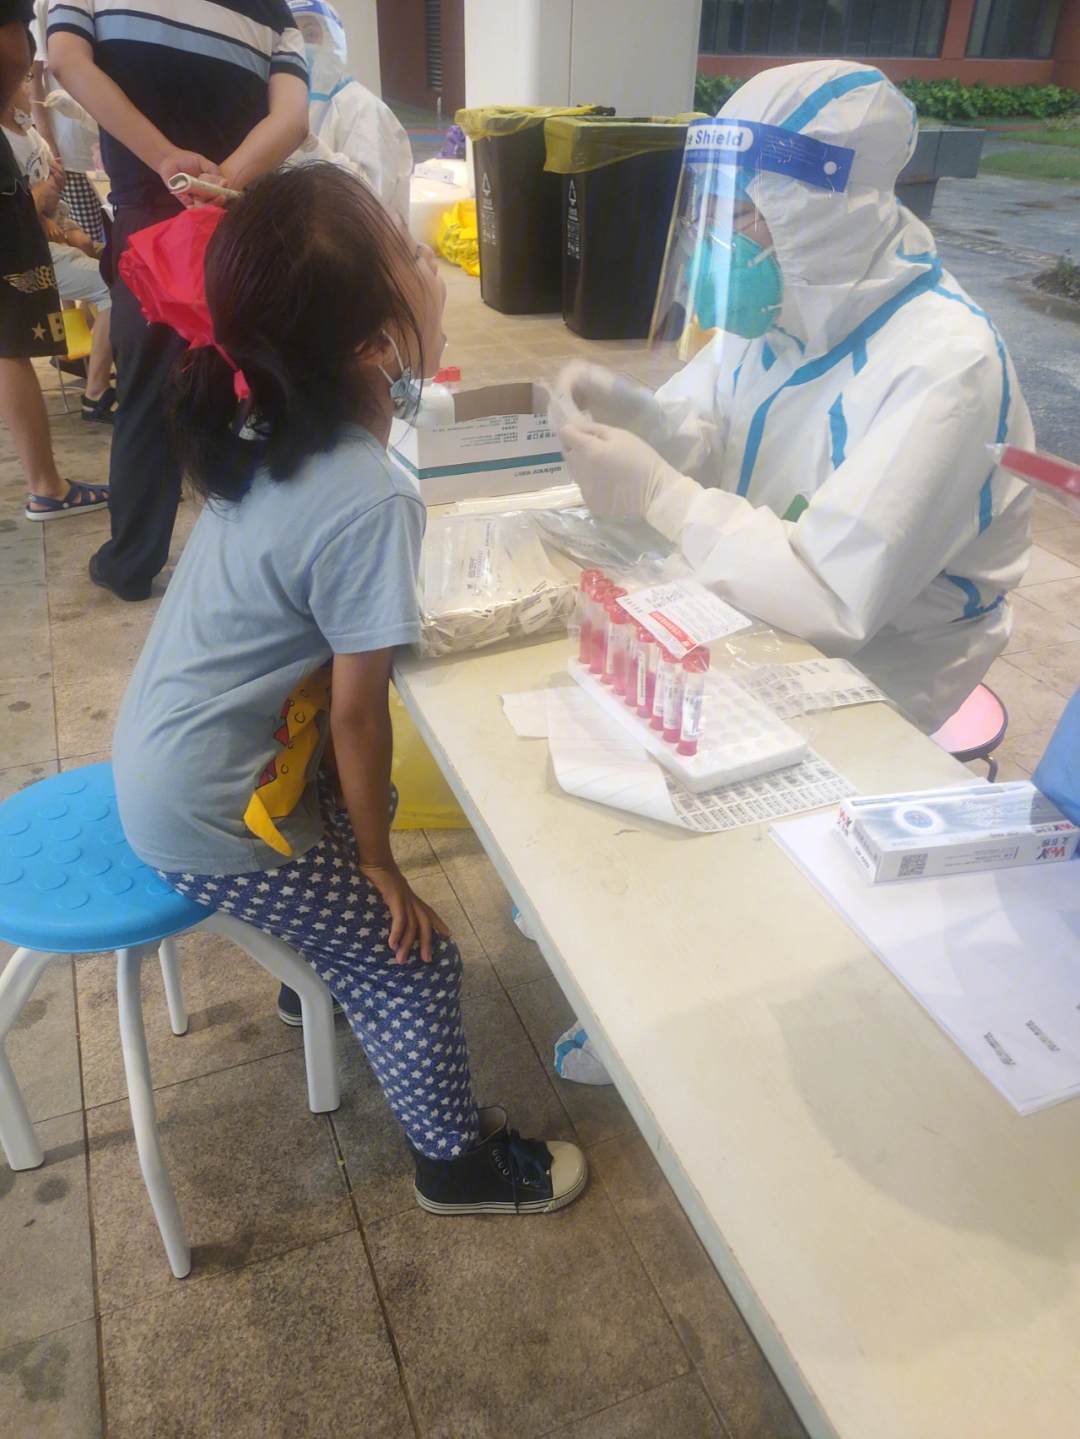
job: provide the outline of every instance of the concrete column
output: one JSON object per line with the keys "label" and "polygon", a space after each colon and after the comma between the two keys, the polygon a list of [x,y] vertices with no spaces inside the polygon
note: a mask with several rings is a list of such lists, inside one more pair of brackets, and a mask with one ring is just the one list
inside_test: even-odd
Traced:
{"label": "concrete column", "polygon": [[334,0],[335,7],[341,16],[346,32],[350,70],[354,78],[377,95],[381,95],[381,83],[378,28],[376,0]]}

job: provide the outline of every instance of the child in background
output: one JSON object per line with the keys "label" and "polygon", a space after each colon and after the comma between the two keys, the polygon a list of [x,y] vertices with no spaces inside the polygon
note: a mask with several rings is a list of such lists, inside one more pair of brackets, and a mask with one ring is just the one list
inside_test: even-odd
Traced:
{"label": "child in background", "polygon": [[409,1141],[419,1204],[435,1213],[549,1212],[573,1201],[586,1187],[586,1159],[574,1145],[519,1138],[501,1109],[477,1110],[461,1026],[459,953],[440,918],[415,895],[394,861],[388,835],[393,806],[388,686],[395,647],[420,637],[415,581],[426,512],[419,494],[384,454],[392,416],[416,412],[420,377],[439,367],[444,290],[431,252],[416,245],[362,182],[334,166],[316,163],[268,176],[224,214],[205,253],[206,299],[217,343],[182,357],[173,411],[186,474],[208,501],[181,558],[125,695],[114,739],[114,772],[124,829],[135,852],[184,894],[284,938],[307,958],[341,1004]]}
{"label": "child in background", "polygon": [[49,248],[61,301],[90,301],[99,312],[93,323],[85,393],[81,408],[84,421],[112,424],[117,395],[111,384],[113,358],[110,336],[111,295],[100,271],[99,259],[102,247],[77,225],[63,197],[67,190],[65,167],[53,154],[47,142],[29,121],[30,90],[28,77],[0,113],[0,124],[20,169],[29,184]]}

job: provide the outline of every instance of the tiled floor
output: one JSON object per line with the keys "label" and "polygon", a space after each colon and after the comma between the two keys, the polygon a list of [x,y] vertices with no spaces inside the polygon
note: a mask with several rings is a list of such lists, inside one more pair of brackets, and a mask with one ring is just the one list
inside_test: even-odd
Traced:
{"label": "tiled floor", "polygon": [[[510,901],[471,832],[401,835],[398,849],[418,889],[451,923],[466,959],[466,1024],[481,1099],[505,1101],[522,1131],[576,1139],[588,1149],[594,1182],[581,1203],[551,1219],[436,1221],[414,1207],[405,1145],[349,1032],[341,1032],[343,1106],[330,1119],[307,1113],[299,1037],[277,1021],[269,977],[218,938],[189,938],[179,946],[192,1026],[180,1040],[169,1032],[159,976],[147,965],[144,998],[162,1134],[194,1252],[194,1272],[182,1283],[171,1278],[138,1172],[119,1053],[113,960],[102,955],[52,967],[8,1043],[47,1154],[44,1168],[16,1175],[0,1165],[0,1433],[7,1439],[186,1439],[332,1436],[336,1439],[795,1439],[803,1432],[614,1090],[586,1090],[553,1077],[551,1043],[572,1016],[538,952],[510,923]],[[0,798],[52,771],[105,757],[122,689],[156,605],[124,605],[89,584],[85,564],[107,524],[95,516],[38,528],[21,519],[22,478],[5,434],[0,434],[0,700],[4,721]],[[1080,673],[1080,525],[1040,502],[1033,567],[1018,599],[1013,643],[990,675],[1011,713],[1003,776],[1028,775]],[[586,345],[552,318],[504,318],[480,306],[475,282],[447,267],[449,363],[460,363],[468,383],[551,377],[568,356],[587,353],[655,385],[671,367],[633,344]],[[55,420],[56,444],[64,472],[89,481],[105,479],[109,437],[71,417]],[[177,550],[196,516],[190,502],[181,506]]]}

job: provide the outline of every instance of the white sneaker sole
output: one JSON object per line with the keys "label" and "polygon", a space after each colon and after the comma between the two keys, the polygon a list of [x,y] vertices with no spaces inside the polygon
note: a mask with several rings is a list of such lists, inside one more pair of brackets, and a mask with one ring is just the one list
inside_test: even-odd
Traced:
{"label": "white sneaker sole", "polygon": [[428,1213],[447,1216],[461,1216],[482,1214],[511,1215],[553,1213],[573,1203],[583,1193],[588,1181],[588,1165],[585,1155],[574,1145],[559,1141],[547,1141],[553,1156],[552,1177],[556,1192],[551,1199],[524,1200],[516,1206],[511,1201],[493,1201],[486,1203],[441,1203],[427,1198],[414,1186],[417,1203]]}

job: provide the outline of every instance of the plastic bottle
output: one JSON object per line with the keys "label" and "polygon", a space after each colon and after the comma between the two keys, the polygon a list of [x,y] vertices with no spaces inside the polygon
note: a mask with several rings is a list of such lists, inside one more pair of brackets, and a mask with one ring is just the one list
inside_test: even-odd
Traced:
{"label": "plastic bottle", "polygon": [[454,394],[444,385],[433,381],[423,384],[420,403],[414,422],[416,428],[429,428],[449,426],[455,424],[456,416]]}
{"label": "plastic bottle", "polygon": [[637,659],[635,700],[637,713],[640,718],[648,720],[652,714],[656,686],[657,666],[660,647],[654,635],[644,627],[639,626],[636,631],[635,646]]}
{"label": "plastic bottle", "polygon": [[676,657],[670,670],[665,673],[663,685],[662,704],[662,735],[666,743],[674,745],[678,743],[681,731],[684,683],[684,673],[681,661]]}
{"label": "plastic bottle", "polygon": [[681,678],[681,664],[678,658],[664,647],[659,646],[653,704],[651,714],[650,727],[656,730],[665,730],[665,694],[670,681],[677,683]]}
{"label": "plastic bottle", "polygon": [[698,647],[687,654],[682,661],[683,679],[684,679],[680,731],[677,747],[677,754],[689,757],[697,753],[701,730],[702,708],[706,674],[710,664],[710,651],[705,647]]}
{"label": "plastic bottle", "polygon": [[612,632],[614,624],[611,606],[614,601],[627,593],[624,588],[613,586],[605,589],[603,601],[604,611],[603,626],[603,652],[601,658],[601,679],[604,684],[614,684],[614,672],[610,666],[614,659],[613,636]]}

